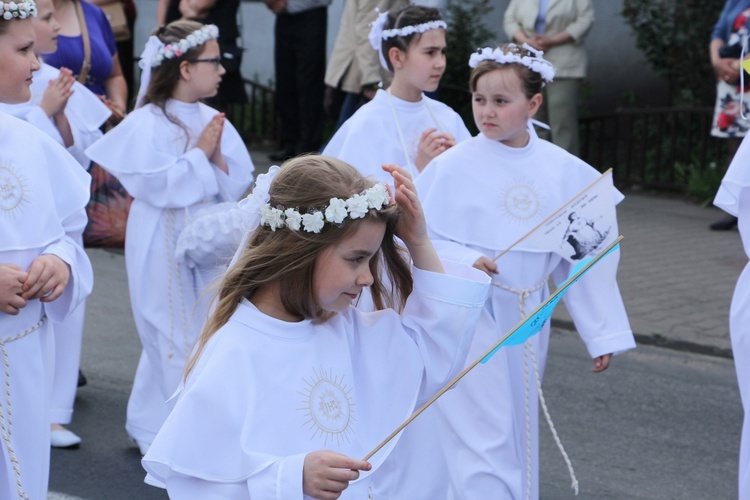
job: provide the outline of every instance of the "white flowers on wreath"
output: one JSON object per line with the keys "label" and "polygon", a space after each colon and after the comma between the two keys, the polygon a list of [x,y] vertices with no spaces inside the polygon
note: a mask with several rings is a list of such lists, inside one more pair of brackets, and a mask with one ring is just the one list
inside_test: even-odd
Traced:
{"label": "white flowers on wreath", "polygon": [[25,19],[29,17],[33,17],[37,15],[37,10],[35,2],[32,0],[28,0],[20,2],[0,2],[1,6],[2,16],[3,20],[10,20],[14,18]]}
{"label": "white flowers on wreath", "polygon": [[388,69],[382,49],[382,41],[396,36],[405,37],[418,33],[423,33],[429,30],[442,28],[447,30],[447,25],[445,21],[441,20],[435,20],[420,24],[385,30],[385,26],[388,20],[388,11],[381,13],[377,7],[375,10],[378,14],[377,19],[370,24],[371,29],[368,35],[368,39],[373,49],[378,52],[380,62],[383,68]]}
{"label": "white flowers on wreath", "polygon": [[219,34],[218,26],[212,25],[206,25],[199,29],[193,32],[185,38],[173,43],[167,44],[159,48],[153,56],[151,60],[151,67],[159,67],[165,59],[170,59],[184,55],[188,50],[198,47],[204,44],[209,40],[218,38]]}
{"label": "white flowers on wreath", "polygon": [[[346,218],[357,219],[365,217],[371,209],[380,210],[391,201],[385,183],[379,183],[368,189],[345,200],[338,198],[331,198],[327,207],[323,210],[318,210],[303,214],[292,208],[272,207],[269,203],[268,191],[257,185],[247,200],[253,199],[242,205],[245,210],[257,208],[260,218],[259,224],[269,227],[273,231],[286,227],[294,231],[304,230],[305,232],[320,233],[326,223],[339,224],[343,223]],[[268,180],[263,176],[259,176],[259,182],[264,182]]]}
{"label": "white flowers on wreath", "polygon": [[526,55],[522,55],[517,52],[519,48],[516,44],[510,43],[506,46],[514,52],[505,52],[502,49],[486,47],[479,50],[471,55],[469,61],[469,66],[473,69],[481,62],[487,60],[496,62],[499,64],[510,64],[515,63],[520,64],[539,74],[547,84],[553,81],[555,74],[554,66],[548,61],[543,58],[543,52],[535,49],[527,44],[523,43],[522,48],[527,50],[532,56]]}

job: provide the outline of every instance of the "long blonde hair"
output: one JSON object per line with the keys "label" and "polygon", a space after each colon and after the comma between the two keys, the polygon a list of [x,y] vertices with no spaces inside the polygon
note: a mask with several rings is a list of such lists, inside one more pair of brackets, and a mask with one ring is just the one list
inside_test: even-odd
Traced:
{"label": "long blonde hair", "polygon": [[[192,370],[207,342],[230,318],[243,298],[249,298],[261,287],[277,283],[281,302],[287,312],[295,316],[320,322],[327,320],[332,315],[319,307],[313,292],[313,276],[318,256],[329,247],[354,233],[365,219],[382,221],[387,226],[379,252],[369,262],[374,282],[370,288],[375,309],[394,308],[401,311],[413,285],[409,264],[403,249],[395,243],[394,232],[399,216],[398,206],[392,205],[380,211],[371,210],[367,217],[355,220],[347,219],[340,225],[328,224],[317,234],[283,228],[272,231],[269,227],[261,225],[253,233],[240,258],[226,273],[220,283],[213,303],[214,307],[198,340],[198,346],[186,367],[186,378]],[[335,158],[318,155],[310,155],[293,159],[284,164],[274,178],[269,190],[271,207],[296,208],[300,213],[323,208],[334,198],[346,199],[373,186],[373,181],[362,176],[355,168]],[[385,286],[382,276],[387,276],[390,287]]]}

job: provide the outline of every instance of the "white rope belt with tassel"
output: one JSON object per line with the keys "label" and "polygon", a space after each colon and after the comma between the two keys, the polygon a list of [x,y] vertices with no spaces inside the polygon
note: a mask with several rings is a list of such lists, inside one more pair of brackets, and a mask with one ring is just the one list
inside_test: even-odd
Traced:
{"label": "white rope belt with tassel", "polygon": [[[539,400],[553,437],[567,466],[572,482],[571,486],[578,495],[578,482],[571,462],[558,435],[550,414],[544,397],[536,359],[531,338],[524,343],[524,373],[525,395],[525,424],[527,448],[526,453],[526,461],[527,499],[531,497],[532,456],[531,441],[530,394],[529,359],[534,372]],[[532,287],[524,289],[518,289],[493,281],[492,284],[505,291],[516,294],[518,298],[518,310],[522,320],[526,318],[526,301],[531,294],[539,290],[547,283],[546,279]]]}
{"label": "white rope belt with tassel", "polygon": [[11,442],[12,436],[12,416],[9,355],[5,344],[18,340],[27,336],[37,330],[46,322],[47,318],[45,314],[40,321],[18,334],[4,339],[0,340],[0,347],[2,350],[4,366],[5,396],[5,403],[6,411],[0,410],[0,433],[5,444],[13,470],[16,482],[18,495],[20,499],[28,500],[28,495],[24,492],[22,484],[20,466],[14,449]]}

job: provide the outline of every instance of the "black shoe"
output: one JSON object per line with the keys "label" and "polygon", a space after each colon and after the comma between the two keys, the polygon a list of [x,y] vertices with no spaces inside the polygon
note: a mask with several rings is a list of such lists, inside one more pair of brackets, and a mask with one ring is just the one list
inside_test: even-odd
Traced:
{"label": "black shoe", "polygon": [[298,155],[294,151],[286,150],[274,153],[268,155],[269,160],[276,162],[284,162]]}
{"label": "black shoe", "polygon": [[87,385],[87,379],[80,369],[79,370],[77,386],[77,387],[81,387]]}
{"label": "black shoe", "polygon": [[731,216],[711,224],[709,228],[714,231],[725,231],[734,229],[737,225],[738,221],[736,217]]}

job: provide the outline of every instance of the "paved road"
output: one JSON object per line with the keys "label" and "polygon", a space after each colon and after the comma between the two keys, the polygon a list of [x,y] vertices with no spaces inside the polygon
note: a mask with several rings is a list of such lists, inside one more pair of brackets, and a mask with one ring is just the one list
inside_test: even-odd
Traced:
{"label": "paved road", "polygon": [[[639,347],[637,351],[617,358],[609,372],[599,375],[589,374],[590,362],[575,335],[556,330],[544,387],[559,432],[576,469],[581,486],[580,498],[646,499],[701,498],[734,498],[741,411],[731,360],[648,346]],[[53,450],[50,488],[58,499],[60,494],[87,499],[166,499],[165,493],[143,484],[137,449],[129,443],[124,428],[125,407],[140,349],[131,318],[122,256],[100,250],[90,250],[97,280],[97,291],[89,303],[82,364],[90,383],[79,391],[72,429],[84,438],[80,450]],[[571,498],[564,465],[546,430],[542,428],[542,497],[548,499]]]}

